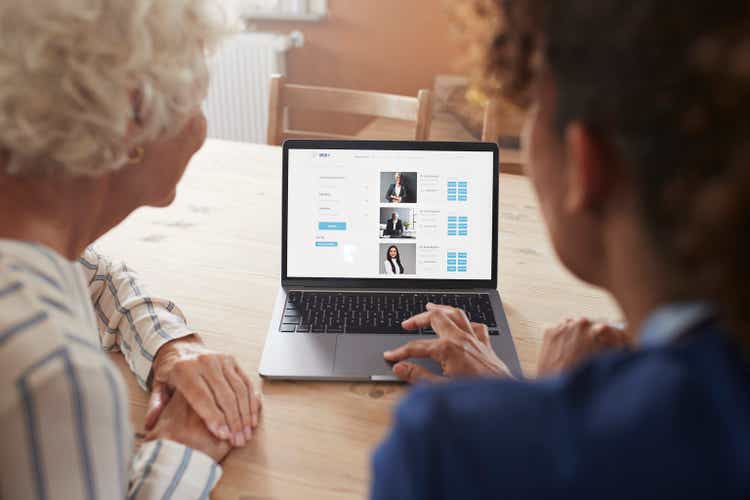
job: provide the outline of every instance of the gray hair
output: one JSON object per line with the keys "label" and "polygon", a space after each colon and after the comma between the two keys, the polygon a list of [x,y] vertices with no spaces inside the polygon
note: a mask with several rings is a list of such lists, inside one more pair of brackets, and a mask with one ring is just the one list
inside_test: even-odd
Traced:
{"label": "gray hair", "polygon": [[[208,81],[206,55],[229,30],[219,2],[210,0],[3,0],[0,5],[0,150],[9,156],[8,173],[17,175],[33,173],[41,167],[74,175],[94,176],[119,168],[126,162],[128,150],[178,132],[199,104],[206,92]],[[139,127],[131,127],[137,116]]]}

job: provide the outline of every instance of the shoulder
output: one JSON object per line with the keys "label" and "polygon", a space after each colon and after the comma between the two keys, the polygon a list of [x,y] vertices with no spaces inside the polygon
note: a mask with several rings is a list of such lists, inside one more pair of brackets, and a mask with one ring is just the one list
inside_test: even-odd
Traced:
{"label": "shoulder", "polygon": [[35,342],[42,343],[49,337],[59,334],[67,329],[75,330],[81,322],[81,312],[90,307],[89,300],[80,282],[81,278],[75,265],[50,252],[49,259],[40,258],[40,254],[30,255],[6,254],[0,249],[0,344],[1,352],[6,349],[25,334],[44,329],[44,335],[35,335]]}
{"label": "shoulder", "polygon": [[[512,485],[532,481],[531,470],[550,469],[550,455],[545,449],[544,439],[540,432],[540,417],[546,413],[549,422],[552,397],[546,388],[536,384],[499,380],[469,380],[415,386],[397,407],[392,430],[377,449],[373,458],[375,498],[478,498],[490,492],[502,495],[498,474],[502,470],[504,491],[513,491]],[[524,463],[523,457],[539,453],[535,464]]]}
{"label": "shoulder", "polygon": [[97,346],[82,345],[68,338],[57,338],[55,342],[50,342],[40,345],[18,345],[10,352],[4,352],[3,357],[11,353],[13,360],[3,359],[2,382],[3,392],[0,398],[0,413],[11,418],[24,418],[32,408],[37,408],[37,418],[42,418],[48,426],[50,421],[65,427],[72,416],[68,411],[71,407],[66,401],[73,402],[73,408],[82,408],[84,412],[109,413],[114,405],[123,408],[126,395],[122,379],[114,366]]}
{"label": "shoulder", "polygon": [[[511,490],[525,482],[546,481],[548,485],[570,486],[584,477],[597,477],[597,485],[621,481],[624,471],[665,488],[688,470],[695,471],[689,481],[699,488],[722,478],[738,467],[736,460],[726,460],[727,443],[750,440],[750,423],[731,417],[750,411],[747,371],[744,380],[736,369],[722,376],[726,364],[732,365],[731,355],[715,335],[705,335],[686,345],[628,353],[614,353],[600,357],[563,376],[531,382],[500,380],[463,381],[415,387],[397,408],[394,429],[376,454],[376,465],[401,453],[419,454],[430,469],[425,475],[452,478],[440,486],[451,489],[450,483],[484,485]],[[713,464],[705,464],[705,456],[717,456]],[[503,484],[497,478],[497,469],[503,469]],[[713,373],[701,373],[702,363]],[[613,463],[625,464],[620,469],[611,467]],[[717,391],[727,393],[721,402]]]}
{"label": "shoulder", "polygon": [[[495,413],[501,418],[511,412],[533,412],[541,405],[547,405],[551,402],[580,405],[586,403],[595,406],[604,398],[617,397],[638,386],[637,394],[628,396],[624,403],[637,405],[641,401],[672,396],[676,387],[701,392],[712,375],[696,371],[701,363],[724,363],[734,356],[722,336],[714,331],[707,331],[688,343],[630,352],[610,352],[589,361],[561,376],[533,381],[493,380],[461,380],[447,384],[432,384],[415,387],[398,408],[397,417],[407,422],[429,413],[440,413],[452,418],[468,420],[480,418],[477,413]],[[546,413],[536,417],[547,418],[555,415]]]}
{"label": "shoulder", "polygon": [[[416,387],[399,406],[396,413],[396,422],[407,432],[425,432],[438,422],[443,426],[465,429],[468,435],[483,429],[488,418],[493,421],[494,435],[502,434],[506,444],[514,441],[519,432],[530,431],[528,438],[539,434],[535,429],[542,424],[548,430],[572,417],[583,423],[590,417],[594,428],[602,422],[609,434],[625,414],[629,421],[653,417],[655,413],[680,411],[672,403],[678,403],[687,391],[695,397],[703,397],[704,384],[691,368],[693,362],[688,354],[676,349],[657,349],[630,353],[612,353],[591,361],[561,376],[533,381],[491,380],[467,380]],[[611,411],[611,418],[598,418]]]}
{"label": "shoulder", "polygon": [[65,305],[66,288],[61,284],[61,277],[43,266],[8,257],[0,259],[0,357],[3,367],[0,373],[4,379],[26,360],[57,347],[61,341],[61,331],[53,320],[56,310],[69,308]]}
{"label": "shoulder", "polygon": [[[0,245],[0,286],[6,287],[12,285],[28,290],[32,289],[37,291],[54,289],[63,293],[69,285],[69,281],[70,266],[62,258],[39,246],[20,242],[13,242]],[[3,287],[3,293],[0,297],[8,296],[8,291]]]}
{"label": "shoulder", "polygon": [[101,374],[108,361],[101,349],[96,331],[83,319],[82,310],[90,306],[83,291],[69,283],[78,278],[74,265],[63,260],[55,261],[54,256],[47,260],[41,254],[20,256],[3,252],[0,258],[0,381],[4,389],[0,398],[0,410],[17,404],[18,393],[10,388],[18,389],[27,384],[32,388],[55,387],[65,383],[65,373],[86,373],[92,369]]}

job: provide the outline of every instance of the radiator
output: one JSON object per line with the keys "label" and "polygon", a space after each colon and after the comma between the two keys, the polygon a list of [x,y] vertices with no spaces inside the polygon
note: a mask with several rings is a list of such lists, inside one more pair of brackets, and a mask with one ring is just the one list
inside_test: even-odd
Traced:
{"label": "radiator", "polygon": [[212,58],[211,65],[211,80],[208,95],[204,103],[204,109],[208,122],[208,136],[213,138],[265,144],[268,118],[269,82],[272,74],[286,74],[286,54],[293,47],[300,47],[303,43],[302,33],[297,32],[287,35],[254,32],[239,34],[224,43]]}

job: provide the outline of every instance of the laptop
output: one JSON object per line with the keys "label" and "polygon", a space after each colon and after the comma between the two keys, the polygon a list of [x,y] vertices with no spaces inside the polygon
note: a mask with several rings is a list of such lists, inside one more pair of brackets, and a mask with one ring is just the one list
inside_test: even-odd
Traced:
{"label": "laptop", "polygon": [[[281,278],[259,370],[263,377],[283,379],[365,381],[396,381],[391,365],[383,359],[383,353],[415,339],[437,338],[431,328],[405,332],[401,327],[402,320],[422,311],[427,302],[451,305],[465,310],[472,321],[488,324],[492,346],[514,375],[521,376],[521,369],[497,287],[498,259],[498,147],[492,143],[389,141],[336,141],[288,140],[283,145],[282,250]],[[441,366],[430,360],[413,360],[438,374]]]}

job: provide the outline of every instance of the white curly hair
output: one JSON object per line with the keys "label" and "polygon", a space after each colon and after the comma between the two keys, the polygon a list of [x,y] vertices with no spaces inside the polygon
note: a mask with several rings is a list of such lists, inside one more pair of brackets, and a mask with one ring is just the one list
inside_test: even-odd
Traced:
{"label": "white curly hair", "polygon": [[[208,81],[206,55],[230,30],[221,4],[216,0],[3,0],[0,4],[0,151],[7,159],[7,172],[14,175],[33,174],[43,171],[57,170],[76,176],[95,176],[124,166],[130,149],[137,145],[144,145],[179,131],[204,96]],[[131,126],[136,119],[138,127]]]}

